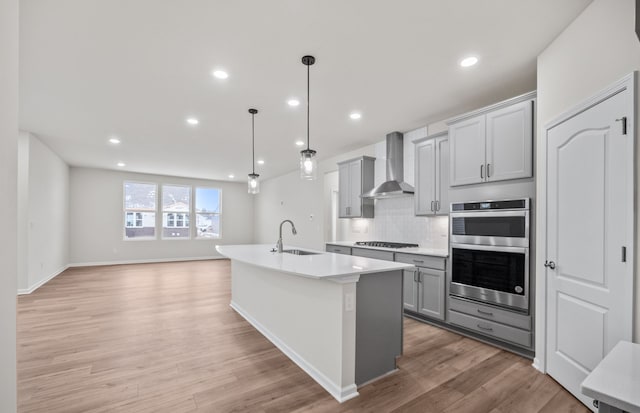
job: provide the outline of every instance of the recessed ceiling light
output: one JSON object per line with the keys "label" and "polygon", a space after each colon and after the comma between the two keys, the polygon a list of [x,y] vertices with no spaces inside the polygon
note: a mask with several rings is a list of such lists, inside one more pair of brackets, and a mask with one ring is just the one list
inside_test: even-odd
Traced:
{"label": "recessed ceiling light", "polygon": [[195,118],[187,118],[186,121],[188,124],[194,126],[199,124],[199,120]]}
{"label": "recessed ceiling light", "polygon": [[301,140],[299,140],[294,143],[298,146],[304,146],[304,142]]}
{"label": "recessed ceiling light", "polygon": [[287,101],[287,103],[288,105],[294,107],[298,106],[300,103],[300,101],[296,99],[291,99]]}
{"label": "recessed ceiling light", "polygon": [[361,118],[361,114],[356,112],[352,113],[349,116],[351,119],[356,120]]}
{"label": "recessed ceiling light", "polygon": [[222,70],[216,70],[212,72],[212,74],[213,76],[219,79],[227,79],[229,75],[228,74],[228,73]]}
{"label": "recessed ceiling light", "polygon": [[114,138],[110,138],[109,141],[112,144],[117,144],[121,143],[120,139],[113,137]]}
{"label": "recessed ceiling light", "polygon": [[127,165],[123,162],[118,162],[117,165],[119,167],[123,167]]}
{"label": "recessed ceiling light", "polygon": [[258,160],[257,163],[261,165],[262,165],[266,162],[263,160]]}
{"label": "recessed ceiling light", "polygon": [[474,56],[470,56],[465,58],[460,61],[460,66],[465,67],[469,67],[474,65],[478,62],[478,58]]}
{"label": "recessed ceiling light", "polygon": [[234,177],[234,175],[233,174],[229,174],[228,177],[228,178],[233,179]]}

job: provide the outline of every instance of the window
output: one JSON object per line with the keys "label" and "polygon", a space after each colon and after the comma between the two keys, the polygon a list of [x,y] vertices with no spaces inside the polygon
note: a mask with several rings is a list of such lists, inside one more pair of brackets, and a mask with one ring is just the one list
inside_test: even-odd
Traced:
{"label": "window", "polygon": [[221,238],[220,218],[221,210],[221,191],[218,189],[197,187],[195,191],[196,239],[214,239]]}
{"label": "window", "polygon": [[132,182],[124,182],[124,215],[125,239],[151,239],[155,238],[156,199],[157,187],[155,184]]}
{"label": "window", "polygon": [[187,186],[169,185],[162,185],[162,192],[163,226],[162,239],[190,239],[189,213],[191,208],[191,187]]}

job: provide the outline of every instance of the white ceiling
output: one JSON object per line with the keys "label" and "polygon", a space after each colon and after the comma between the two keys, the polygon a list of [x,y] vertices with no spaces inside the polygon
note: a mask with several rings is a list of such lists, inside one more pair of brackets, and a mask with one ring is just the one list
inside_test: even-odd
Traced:
{"label": "white ceiling", "polygon": [[[261,111],[256,117],[256,156],[267,163],[255,167],[263,177],[273,177],[297,168],[299,148],[293,142],[305,136],[305,105],[291,108],[285,102],[292,96],[305,100],[306,67],[299,61],[304,54],[313,54],[318,60],[311,68],[311,144],[321,159],[384,139],[385,134],[394,130],[404,131],[493,102],[535,89],[536,57],[586,6],[591,0],[418,0],[382,1],[360,0],[242,0],[228,1],[196,0],[21,0],[20,89],[20,127],[36,134],[71,165],[115,169],[118,161],[126,162],[125,170],[159,174],[226,180],[229,173],[244,181],[251,168],[251,123],[247,108],[254,107]],[[467,54],[477,54],[481,60],[474,68],[462,69],[457,62]],[[216,67],[229,71],[229,78],[221,82],[209,74]],[[197,127],[187,126],[184,120],[191,115],[201,120]],[[362,112],[362,120],[354,121],[347,117],[352,110]],[[123,142],[118,147],[107,143],[113,134]]]}

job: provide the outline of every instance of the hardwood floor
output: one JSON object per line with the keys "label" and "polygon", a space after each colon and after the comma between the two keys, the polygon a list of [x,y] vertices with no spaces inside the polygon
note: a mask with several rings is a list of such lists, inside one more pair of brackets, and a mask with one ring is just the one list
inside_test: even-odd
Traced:
{"label": "hardwood floor", "polygon": [[113,266],[69,269],[32,294],[18,298],[18,383],[19,412],[255,412],[512,412],[589,412],[586,408],[549,377],[535,371],[528,360],[462,336],[405,318],[404,356],[399,359],[399,371],[383,379],[361,388],[359,397],[341,405],[230,308],[230,266],[228,260],[210,261]]}

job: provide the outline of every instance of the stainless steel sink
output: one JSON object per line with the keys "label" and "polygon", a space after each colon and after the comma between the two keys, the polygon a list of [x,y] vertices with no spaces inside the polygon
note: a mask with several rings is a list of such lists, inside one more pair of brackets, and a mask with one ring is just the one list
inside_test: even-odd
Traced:
{"label": "stainless steel sink", "polygon": [[284,253],[287,253],[295,255],[318,255],[322,253],[302,250],[296,249],[290,249],[288,250],[283,250]]}

